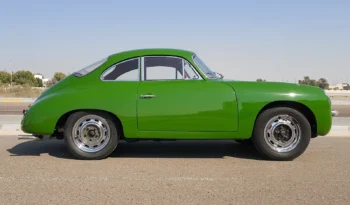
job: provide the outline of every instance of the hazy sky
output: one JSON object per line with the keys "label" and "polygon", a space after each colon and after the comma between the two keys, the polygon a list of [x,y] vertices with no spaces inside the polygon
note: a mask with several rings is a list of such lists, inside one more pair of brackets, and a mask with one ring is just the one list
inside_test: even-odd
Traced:
{"label": "hazy sky", "polygon": [[254,80],[259,77],[272,81],[286,81],[293,82],[307,75],[314,78],[326,77],[330,83],[343,80],[350,82],[350,0],[338,1],[334,0],[324,1],[319,0],[285,1],[252,1],[246,0],[242,1],[226,0],[205,1],[185,0],[167,1],[163,0],[131,1],[76,0],[72,1],[16,0],[6,1],[0,0],[0,70],[14,71],[25,69],[41,73],[50,78],[56,70],[67,73],[75,71],[110,54],[125,50],[141,48],[177,48],[195,51],[212,70],[222,73],[227,78],[242,80]]}

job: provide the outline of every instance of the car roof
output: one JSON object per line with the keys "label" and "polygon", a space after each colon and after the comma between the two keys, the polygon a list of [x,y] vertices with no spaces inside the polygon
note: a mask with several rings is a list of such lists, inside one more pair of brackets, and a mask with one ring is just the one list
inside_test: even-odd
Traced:
{"label": "car roof", "polygon": [[185,56],[190,56],[194,54],[194,52],[187,50],[171,48],[146,48],[142,49],[137,49],[129,50],[117,53],[115,53],[109,56],[110,57],[114,58],[115,57],[133,57],[147,55],[166,55]]}

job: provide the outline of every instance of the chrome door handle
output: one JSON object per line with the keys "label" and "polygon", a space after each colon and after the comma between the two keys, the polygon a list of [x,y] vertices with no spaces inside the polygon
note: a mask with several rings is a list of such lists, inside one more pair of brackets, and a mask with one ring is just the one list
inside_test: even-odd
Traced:
{"label": "chrome door handle", "polygon": [[143,94],[145,95],[141,95],[140,98],[155,98],[155,95],[147,94]]}

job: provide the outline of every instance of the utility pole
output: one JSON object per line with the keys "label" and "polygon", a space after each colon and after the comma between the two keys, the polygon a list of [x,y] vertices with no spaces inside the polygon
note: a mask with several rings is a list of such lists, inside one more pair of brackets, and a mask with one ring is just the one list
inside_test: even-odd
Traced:
{"label": "utility pole", "polygon": [[13,70],[12,65],[12,60],[10,60],[10,65],[11,75],[10,86],[12,89],[12,77],[13,73],[12,68]]}

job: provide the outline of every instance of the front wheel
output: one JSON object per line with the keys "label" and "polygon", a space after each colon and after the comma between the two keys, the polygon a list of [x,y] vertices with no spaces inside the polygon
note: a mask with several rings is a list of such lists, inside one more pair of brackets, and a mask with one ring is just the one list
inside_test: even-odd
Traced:
{"label": "front wheel", "polygon": [[119,141],[118,130],[117,126],[114,123],[110,115],[103,113],[76,112],[69,116],[65,125],[64,134],[64,138],[69,151],[76,157],[80,159],[101,159],[105,158],[111,154],[115,149]]}
{"label": "front wheel", "polygon": [[284,107],[279,107],[277,108],[273,108],[266,110],[259,115],[256,121],[256,126],[255,124],[252,140],[253,144],[256,148],[265,158],[273,160],[293,160],[302,154],[308,146],[311,138],[311,127],[309,122],[304,115],[295,109]]}

